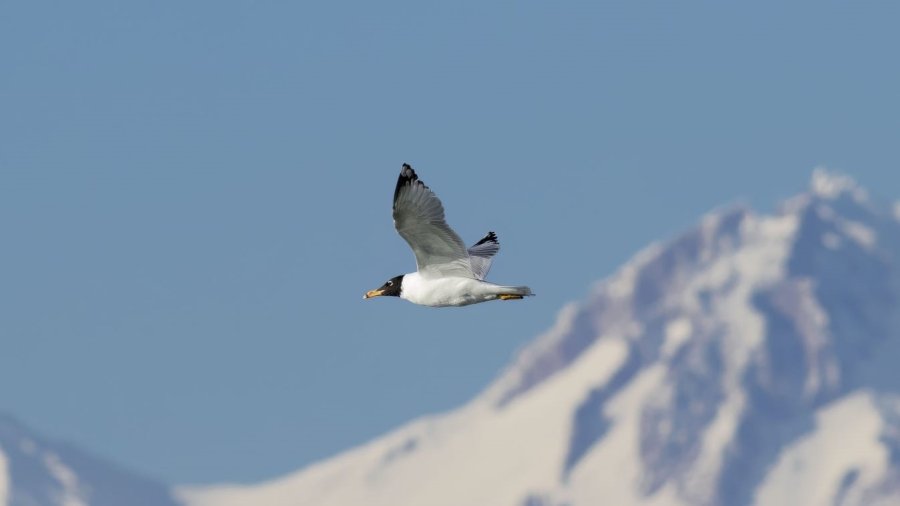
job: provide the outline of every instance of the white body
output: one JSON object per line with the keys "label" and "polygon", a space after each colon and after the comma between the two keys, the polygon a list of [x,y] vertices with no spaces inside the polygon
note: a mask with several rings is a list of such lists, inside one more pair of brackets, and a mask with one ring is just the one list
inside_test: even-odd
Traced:
{"label": "white body", "polygon": [[501,295],[530,295],[530,290],[524,294],[521,287],[502,286],[466,277],[440,277],[436,278],[424,277],[417,272],[404,275],[400,297],[413,303],[432,307],[463,306],[497,299]]}

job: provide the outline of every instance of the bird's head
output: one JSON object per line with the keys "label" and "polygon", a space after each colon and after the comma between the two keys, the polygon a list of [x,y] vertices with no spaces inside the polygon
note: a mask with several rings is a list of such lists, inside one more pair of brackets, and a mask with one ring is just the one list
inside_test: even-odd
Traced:
{"label": "bird's head", "polygon": [[364,296],[364,299],[367,299],[382,296],[400,296],[402,287],[403,275],[399,275],[392,278],[385,282],[382,286],[377,289],[368,291]]}

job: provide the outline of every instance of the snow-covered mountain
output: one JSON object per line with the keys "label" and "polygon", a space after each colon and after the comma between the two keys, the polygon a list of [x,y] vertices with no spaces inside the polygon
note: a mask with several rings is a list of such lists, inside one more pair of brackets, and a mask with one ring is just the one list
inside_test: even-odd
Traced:
{"label": "snow-covered mountain", "polygon": [[874,202],[851,179],[816,170],[809,191],[786,202],[773,215],[760,215],[740,206],[707,214],[698,226],[670,242],[647,247],[610,278],[596,285],[586,301],[563,308],[554,327],[522,351],[497,381],[469,403],[449,413],[417,420],[365,445],[283,477],[255,485],[180,488],[179,495],[190,506],[362,505],[623,506],[859,505],[900,504],[900,242],[900,203],[889,209]]}
{"label": "snow-covered mountain", "polygon": [[12,418],[0,414],[0,506],[178,506],[172,494],[165,486],[125,471],[115,465],[87,454],[67,444],[49,441],[34,433]]}
{"label": "snow-covered mountain", "polygon": [[451,412],[417,420],[367,444],[284,477],[256,485],[167,488],[63,444],[45,440],[12,419],[0,415],[0,506],[356,506],[448,505],[535,506],[711,506],[900,505],[900,273],[900,204],[880,206],[849,178],[817,170],[808,191],[786,202],[773,215],[759,215],[741,206],[707,214],[695,228],[667,243],[649,246],[608,279],[596,284],[585,301],[563,308],[555,325],[523,350],[495,382],[469,403]]}

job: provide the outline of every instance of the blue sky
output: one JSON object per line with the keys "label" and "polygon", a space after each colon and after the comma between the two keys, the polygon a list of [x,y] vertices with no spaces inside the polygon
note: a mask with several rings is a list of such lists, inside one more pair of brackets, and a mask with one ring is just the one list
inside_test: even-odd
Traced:
{"label": "blue sky", "polygon": [[[782,3],[526,2],[93,2],[63,3],[12,1],[0,9],[0,408],[53,437],[69,440],[168,483],[258,480],[286,472],[365,441],[413,417],[452,408],[484,388],[518,349],[552,323],[556,312],[651,241],[673,236],[711,208],[739,200],[764,209],[805,188],[812,169],[820,164],[845,171],[885,198],[900,197],[900,68],[897,64],[899,7],[887,3],[801,2]],[[531,285],[539,296],[526,301],[437,310],[390,299],[361,300],[363,292],[415,267],[412,255],[391,227],[390,198],[402,162],[410,162],[444,202],[451,225],[469,242],[494,229],[504,246],[489,277],[498,282]]]}

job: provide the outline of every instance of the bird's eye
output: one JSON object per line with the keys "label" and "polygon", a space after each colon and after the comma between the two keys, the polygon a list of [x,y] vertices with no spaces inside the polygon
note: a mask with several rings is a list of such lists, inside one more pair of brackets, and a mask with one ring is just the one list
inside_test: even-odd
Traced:
{"label": "bird's eye", "polygon": [[393,282],[391,281],[387,281],[386,285],[388,286],[392,286]]}

